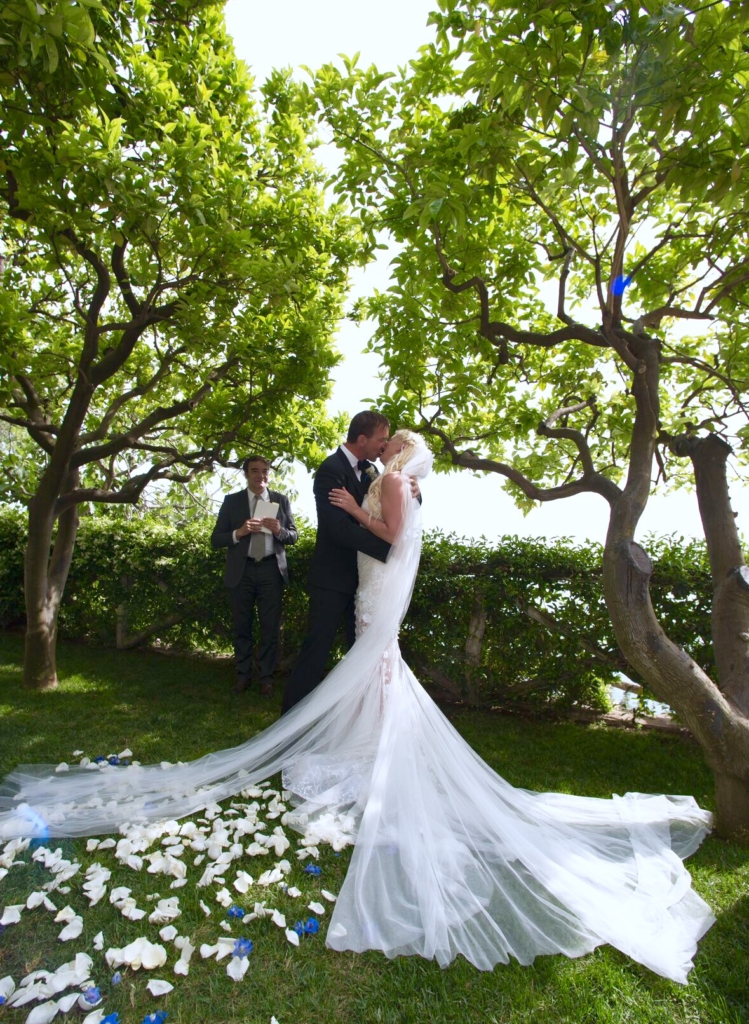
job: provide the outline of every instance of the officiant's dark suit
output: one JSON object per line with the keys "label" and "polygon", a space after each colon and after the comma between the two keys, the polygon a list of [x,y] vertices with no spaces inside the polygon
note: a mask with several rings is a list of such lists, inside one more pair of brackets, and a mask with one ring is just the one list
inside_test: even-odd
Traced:
{"label": "officiant's dark suit", "polygon": [[354,596],[358,585],[357,552],[361,551],[381,561],[386,560],[390,545],[362,527],[342,510],[332,505],[328,496],[332,488],[347,488],[360,506],[377,471],[371,462],[361,460],[356,469],[340,447],[322,463],[315,476],[314,487],[318,523],[315,547],[309,568],[307,586],[309,601],[307,633],[284,693],[283,712],[287,711],[316,687],[320,682],[340,624],[344,622],[348,647],[355,641]]}
{"label": "officiant's dark suit", "polygon": [[[232,604],[236,676],[235,692],[241,692],[249,685],[253,662],[253,640],[252,631],[255,605],[258,613],[260,637],[257,653],[261,693],[268,694],[272,691],[272,675],[277,661],[282,605],[283,585],[289,581],[285,546],[295,543],[298,537],[288,497],[264,486],[258,496],[248,488],[225,497],[214,528],[211,540],[213,549],[226,548],[224,580]],[[237,536],[251,518],[256,496],[278,504],[276,535],[252,532]],[[256,464],[262,460],[251,460]]]}

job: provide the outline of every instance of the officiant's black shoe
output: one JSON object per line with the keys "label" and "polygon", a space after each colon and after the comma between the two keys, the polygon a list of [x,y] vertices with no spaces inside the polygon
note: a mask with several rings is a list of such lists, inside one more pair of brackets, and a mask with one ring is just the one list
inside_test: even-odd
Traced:
{"label": "officiant's black shoe", "polygon": [[260,684],[260,696],[272,696],[273,692],[273,684],[271,680],[263,680]]}
{"label": "officiant's black shoe", "polygon": [[235,683],[232,689],[232,693],[237,694],[243,693],[249,686],[251,681],[248,677],[238,674],[235,676]]}

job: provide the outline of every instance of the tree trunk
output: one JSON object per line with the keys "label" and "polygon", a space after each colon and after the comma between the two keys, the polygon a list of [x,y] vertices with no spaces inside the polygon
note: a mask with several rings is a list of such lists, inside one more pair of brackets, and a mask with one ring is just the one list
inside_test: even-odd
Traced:
{"label": "tree trunk", "polygon": [[[29,528],[24,567],[24,585],[27,622],[25,640],[23,684],[32,689],[51,689],[58,685],[56,666],[56,647],[59,609],[69,572],[79,521],[77,506],[73,506],[59,517],[54,545],[50,554],[55,521],[54,511],[55,499],[46,496],[41,487],[29,506]],[[70,474],[67,484],[71,488],[77,486],[77,474]]]}
{"label": "tree trunk", "polygon": [[[613,501],[604,554],[603,579],[605,599],[617,640],[625,657],[644,678],[657,698],[671,705],[696,738],[715,776],[716,808],[716,829],[720,834],[742,839],[749,838],[749,721],[735,700],[721,690],[683,650],[667,638],[654,612],[648,589],[653,568],[647,553],[634,540],[634,534],[648,498],[657,432],[658,367],[654,347],[642,342],[642,362],[633,375],[633,392],[637,405],[628,478],[620,497]],[[716,558],[723,558],[729,550],[735,557],[735,551],[712,537]],[[725,525],[725,507],[715,520]],[[712,453],[709,473],[714,475],[715,463]],[[720,603],[729,618],[730,603]]]}
{"label": "tree trunk", "polygon": [[731,507],[726,470],[727,459],[731,452],[730,446],[715,434],[702,438],[680,438],[673,445],[675,453],[689,455],[694,468],[696,491],[710,560],[714,591],[711,623],[713,644],[720,689],[743,715],[749,716],[749,569],[745,563],[734,512]]}

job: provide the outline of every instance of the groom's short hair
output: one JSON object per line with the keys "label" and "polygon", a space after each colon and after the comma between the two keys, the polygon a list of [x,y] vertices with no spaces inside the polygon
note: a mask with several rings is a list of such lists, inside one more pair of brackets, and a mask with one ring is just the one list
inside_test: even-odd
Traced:
{"label": "groom's short hair", "polygon": [[360,435],[371,437],[377,429],[384,427],[389,427],[389,420],[382,414],[373,410],[366,410],[356,414],[353,418],[348,429],[347,442],[351,443],[355,442]]}

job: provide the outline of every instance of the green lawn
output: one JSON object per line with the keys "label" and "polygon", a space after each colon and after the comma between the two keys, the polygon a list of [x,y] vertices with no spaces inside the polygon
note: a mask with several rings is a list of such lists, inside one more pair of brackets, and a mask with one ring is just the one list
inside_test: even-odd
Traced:
{"label": "green lawn", "polygon": [[[122,945],[141,934],[157,942],[158,926],[127,920],[105,900],[90,909],[81,891],[82,873],[71,880],[71,893],[53,897],[60,908],[66,901],[85,918],[81,938],[62,945],[56,938],[61,928],[43,908],[24,912],[21,922],[0,934],[0,978],[10,973],[17,982],[34,968],[56,968],[84,949],[94,957],[94,978],[104,994],[106,1013],[118,1012],[121,1024],[140,1024],[146,1013],[167,1009],[170,1024],[268,1024],[273,1014],[281,1024],[382,1024],[566,1022],[577,1024],[728,1024],[749,1020],[749,850],[710,838],[690,862],[695,887],[714,907],[719,921],[703,940],[689,986],[681,987],[657,977],[608,947],[576,961],[544,956],[529,968],[512,963],[483,974],[460,959],[447,970],[414,957],[389,961],[377,953],[359,956],[326,951],[322,932],[293,949],[280,930],[266,920],[232,928],[233,935],[252,938],[256,946],[243,982],[231,982],[224,965],[194,953],[188,978],[175,977],[171,968],[178,955],[168,942],[169,962],[149,975],[174,982],[174,992],[155,1000],[145,990],[149,974],[124,970],[122,983],[113,987],[102,953],[92,951],[93,936],[103,929],[106,947]],[[280,695],[269,703],[252,694],[231,696],[231,668],[142,653],[118,653],[73,645],[60,645],[60,688],[52,693],[33,694],[20,689],[21,639],[0,633],[0,776],[19,763],[69,761],[77,748],[92,756],[131,748],[141,762],[187,759],[236,743],[273,721],[279,711]],[[703,806],[711,806],[711,781],[697,748],[679,738],[568,724],[553,725],[475,712],[453,714],[454,724],[487,761],[514,785],[600,796],[629,791],[692,793]],[[179,895],[183,914],[174,924],[197,945],[216,942],[223,913],[211,891],[188,885],[171,893],[168,879],[122,868],[109,853],[85,853],[85,842],[49,841],[85,867],[96,860],[113,870],[110,886],[129,885],[140,907],[151,910],[147,894]],[[305,906],[323,888],[338,892],[348,859],[324,848],[321,854],[322,877],[313,879],[296,864],[288,881],[304,891],[298,901],[274,890],[251,890],[240,902],[251,907],[256,897],[283,911],[290,923],[310,913]],[[19,903],[51,877],[36,864],[12,868],[0,885],[0,905]],[[0,1010],[0,1024],[26,1021],[30,1007]],[[261,865],[249,857],[243,867],[255,876],[275,859]],[[215,909],[208,919],[198,907],[201,896]],[[191,866],[189,878],[195,882],[203,869]],[[81,1020],[80,1011],[73,1010],[67,1020]]]}

